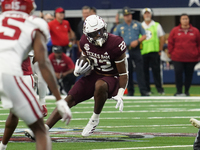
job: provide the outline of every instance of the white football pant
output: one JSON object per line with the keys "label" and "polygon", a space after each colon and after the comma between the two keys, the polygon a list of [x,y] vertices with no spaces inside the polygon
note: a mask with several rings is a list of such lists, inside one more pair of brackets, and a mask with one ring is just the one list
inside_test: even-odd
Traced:
{"label": "white football pant", "polygon": [[30,125],[34,123],[39,119],[43,117],[42,111],[40,106],[36,98],[36,96],[35,92],[33,88],[33,81],[34,83],[32,76],[17,76],[1,73],[0,74],[0,94],[2,102],[3,107],[5,108],[9,108],[13,114],[22,119],[28,125]]}

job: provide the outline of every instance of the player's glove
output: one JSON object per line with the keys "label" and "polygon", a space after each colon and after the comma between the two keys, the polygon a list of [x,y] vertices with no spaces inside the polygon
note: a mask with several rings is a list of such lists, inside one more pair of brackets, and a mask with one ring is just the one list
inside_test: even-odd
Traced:
{"label": "player's glove", "polygon": [[122,112],[123,110],[123,105],[124,107],[123,103],[123,99],[118,95],[115,96],[111,98],[116,101],[117,101],[117,103],[115,107],[116,109],[119,108],[119,111]]}
{"label": "player's glove", "polygon": [[56,102],[56,103],[59,114],[62,116],[62,120],[66,122],[66,124],[70,124],[69,123],[72,117],[71,111],[67,104],[67,102],[63,99],[59,100]]}
{"label": "player's glove", "polygon": [[[83,61],[82,59],[81,61],[78,59],[76,62],[75,66],[74,75],[78,77],[79,76],[86,73],[87,72],[91,69],[91,64],[90,66],[88,62],[86,62],[82,67]],[[80,62],[79,64],[79,60]]]}
{"label": "player's glove", "polygon": [[123,103],[123,99],[122,99],[125,89],[123,88],[119,88],[118,91],[117,95],[111,98],[116,101],[117,101],[117,103],[115,107],[116,109],[119,108],[119,111],[122,112],[123,110],[123,105],[124,107]]}

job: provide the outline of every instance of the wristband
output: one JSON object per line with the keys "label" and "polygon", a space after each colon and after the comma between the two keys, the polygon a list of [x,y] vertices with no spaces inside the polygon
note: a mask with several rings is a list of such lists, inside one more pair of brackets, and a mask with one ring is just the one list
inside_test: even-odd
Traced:
{"label": "wristband", "polygon": [[60,103],[65,99],[60,99],[56,101],[56,104]]}
{"label": "wristband", "polygon": [[138,43],[139,45],[140,43],[139,39],[138,41],[137,39]]}
{"label": "wristband", "polygon": [[121,60],[117,61],[114,62],[116,63],[120,63],[124,61],[126,57]]}
{"label": "wristband", "polygon": [[123,88],[119,88],[118,91],[117,95],[121,97],[122,98],[124,94],[125,89]]}
{"label": "wristband", "polygon": [[129,72],[125,72],[127,73],[123,73],[119,74],[119,76],[128,75]]}

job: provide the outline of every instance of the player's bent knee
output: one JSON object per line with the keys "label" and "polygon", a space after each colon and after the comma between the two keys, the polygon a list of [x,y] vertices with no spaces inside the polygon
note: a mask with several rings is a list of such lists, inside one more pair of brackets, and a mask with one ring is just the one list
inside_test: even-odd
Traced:
{"label": "player's bent knee", "polygon": [[74,99],[71,95],[68,95],[65,99],[65,100],[68,104],[68,105],[70,108],[76,105],[76,103]]}
{"label": "player's bent knee", "polygon": [[108,86],[106,82],[102,80],[98,80],[95,84],[95,92],[102,93],[109,91],[108,90]]}
{"label": "player's bent knee", "polygon": [[38,132],[42,132],[41,131],[45,133],[46,131],[43,120],[43,118],[38,119],[36,122],[32,123],[34,124],[29,125],[29,127],[34,133]]}

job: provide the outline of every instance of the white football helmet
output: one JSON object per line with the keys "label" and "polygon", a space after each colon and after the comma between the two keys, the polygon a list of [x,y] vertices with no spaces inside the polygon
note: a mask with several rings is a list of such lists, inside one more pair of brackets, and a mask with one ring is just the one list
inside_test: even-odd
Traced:
{"label": "white football helmet", "polygon": [[83,28],[83,33],[87,36],[87,40],[91,43],[97,46],[103,47],[101,46],[104,44],[108,37],[108,34],[106,29],[107,27],[107,25],[101,17],[96,15],[92,15],[88,17],[87,17],[84,23]]}
{"label": "white football helmet", "polygon": [[2,12],[7,11],[17,11],[26,12],[24,13],[32,14],[35,10],[37,6],[36,5],[34,0],[1,0],[1,2]]}

